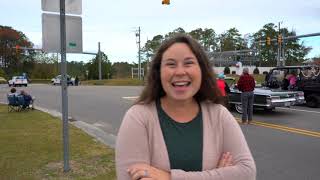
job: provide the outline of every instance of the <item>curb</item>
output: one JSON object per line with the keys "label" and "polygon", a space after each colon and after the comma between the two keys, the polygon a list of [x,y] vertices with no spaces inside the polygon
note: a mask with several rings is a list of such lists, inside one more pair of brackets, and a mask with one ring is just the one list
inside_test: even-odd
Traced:
{"label": "curb", "polygon": [[[68,118],[70,124],[71,124],[82,130],[102,143],[112,148],[115,148],[116,136],[112,134],[109,134],[105,132],[99,128],[95,126],[85,122],[77,120],[74,120],[70,115]],[[55,117],[62,118],[62,113],[59,112],[54,110],[51,110],[37,106],[35,106],[35,109],[49,114]],[[1,102],[0,100],[0,104],[8,105],[7,104],[6,102]]]}

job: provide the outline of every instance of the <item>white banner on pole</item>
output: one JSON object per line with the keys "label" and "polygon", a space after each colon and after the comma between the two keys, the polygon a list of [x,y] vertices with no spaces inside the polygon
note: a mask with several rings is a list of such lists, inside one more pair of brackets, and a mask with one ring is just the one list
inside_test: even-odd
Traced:
{"label": "white banner on pole", "polygon": [[[55,53],[60,52],[60,16],[55,14],[51,14],[43,13],[42,16],[42,49],[46,52]],[[83,53],[82,36],[82,21],[81,17],[75,16],[66,16],[66,52],[69,53]]]}
{"label": "white banner on pole", "polygon": [[[66,14],[70,14],[81,15],[82,13],[82,0],[65,0],[65,12]],[[42,10],[45,11],[56,12],[60,12],[60,0],[42,0],[41,2]]]}

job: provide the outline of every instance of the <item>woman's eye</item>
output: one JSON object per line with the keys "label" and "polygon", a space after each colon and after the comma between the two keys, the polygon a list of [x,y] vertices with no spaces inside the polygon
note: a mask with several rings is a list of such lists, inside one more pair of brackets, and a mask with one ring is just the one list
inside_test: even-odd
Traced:
{"label": "woman's eye", "polygon": [[165,65],[170,66],[174,66],[176,64],[174,63],[168,63]]}
{"label": "woman's eye", "polygon": [[194,64],[194,62],[192,61],[188,61],[184,63],[187,65]]}

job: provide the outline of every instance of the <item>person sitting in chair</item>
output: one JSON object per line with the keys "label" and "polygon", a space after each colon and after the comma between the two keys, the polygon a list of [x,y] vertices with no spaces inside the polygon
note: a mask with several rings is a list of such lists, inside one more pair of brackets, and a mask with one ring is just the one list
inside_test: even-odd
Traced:
{"label": "person sitting in chair", "polygon": [[31,107],[33,110],[34,108],[33,101],[34,103],[34,97],[33,97],[29,94],[23,90],[21,90],[20,93],[21,97],[22,95],[24,100],[23,108],[25,108],[30,107],[31,104]]}
{"label": "person sitting in chair", "polygon": [[9,104],[15,106],[19,105],[19,104],[16,98],[18,95],[15,88],[11,88],[10,90],[10,94],[9,92],[8,95]]}

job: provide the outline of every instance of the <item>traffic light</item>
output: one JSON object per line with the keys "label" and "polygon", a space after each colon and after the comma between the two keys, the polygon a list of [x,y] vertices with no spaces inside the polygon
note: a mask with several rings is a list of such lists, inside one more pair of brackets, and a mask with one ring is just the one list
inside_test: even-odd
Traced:
{"label": "traffic light", "polygon": [[162,4],[165,5],[169,5],[170,4],[170,0],[162,0]]}
{"label": "traffic light", "polygon": [[282,36],[280,34],[278,37],[278,43],[281,44],[282,42]]}
{"label": "traffic light", "polygon": [[18,45],[15,46],[16,54],[19,54],[20,48],[20,46]]}
{"label": "traffic light", "polygon": [[269,37],[267,37],[266,40],[267,45],[271,45],[271,38]]}

